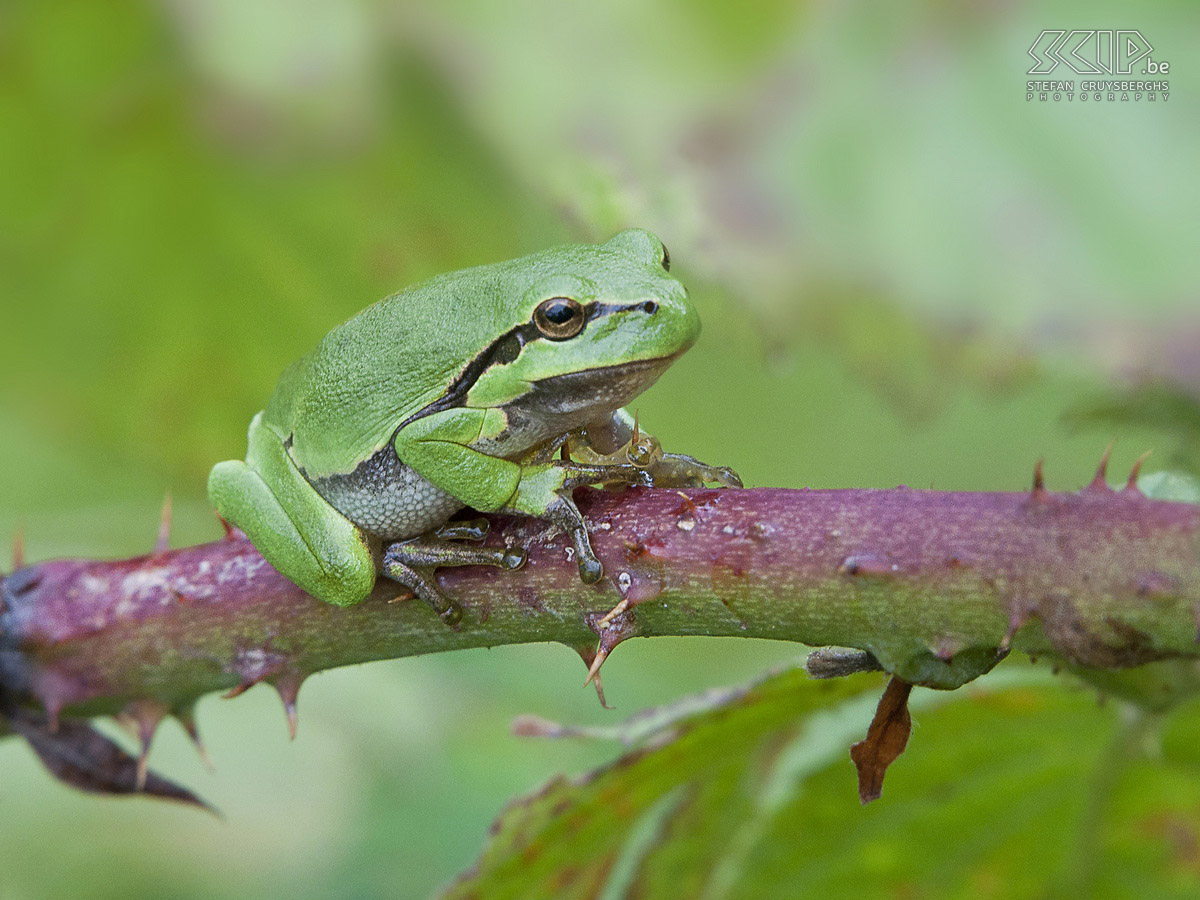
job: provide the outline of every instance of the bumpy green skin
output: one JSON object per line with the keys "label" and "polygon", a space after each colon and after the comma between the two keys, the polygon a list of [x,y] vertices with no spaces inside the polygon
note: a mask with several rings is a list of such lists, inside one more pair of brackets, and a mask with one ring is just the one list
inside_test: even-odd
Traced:
{"label": "bumpy green skin", "polygon": [[[651,233],[633,228],[600,245],[566,245],[515,260],[442,275],[376,303],[331,331],[316,349],[286,370],[265,410],[251,421],[246,460],[221,462],[211,472],[208,495],[220,514],[245,531],[265,558],[307,592],[336,605],[353,605],[368,596],[379,569],[417,592],[449,620],[454,613],[429,576],[436,565],[485,563],[515,569],[524,555],[454,544],[430,533],[463,506],[548,518],[573,535],[584,580],[595,581],[601,574],[570,492],[579,484],[615,481],[653,483],[653,476],[612,455],[631,438],[630,418],[620,408],[647,387],[699,336],[699,318],[682,285],[669,275],[665,248]],[[550,335],[534,319],[540,303],[565,297],[580,303],[581,331],[567,338]],[[732,474],[676,455],[671,462],[669,480],[738,482]],[[584,465],[551,458],[566,440],[605,464]]]}

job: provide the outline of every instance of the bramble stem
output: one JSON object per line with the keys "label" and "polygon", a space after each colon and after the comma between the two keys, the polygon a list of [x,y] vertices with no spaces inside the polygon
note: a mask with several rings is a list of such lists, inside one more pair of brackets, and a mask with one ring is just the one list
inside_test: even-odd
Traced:
{"label": "bramble stem", "polygon": [[[1200,605],[1200,508],[1094,486],[1077,494],[944,493],[908,490],[673,490],[580,491],[579,499],[607,576],[596,586],[580,583],[567,539],[539,520],[494,518],[487,545],[527,546],[530,562],[517,573],[476,567],[441,570],[441,585],[465,610],[461,627],[449,629],[422,602],[402,599],[401,589],[382,578],[370,600],[346,610],[315,601],[279,575],[241,538],[124,560],[58,560],[33,565],[2,580],[0,683],[21,704],[44,707],[52,716],[114,712],[142,700],[180,711],[204,693],[266,681],[294,684],[313,671],[370,660],[500,644],[557,641],[587,652],[607,652],[629,636],[718,635],[768,638],[868,650],[886,670],[918,684],[951,689],[988,670],[1008,648],[1060,657],[1073,665],[1114,670],[1158,659],[1197,656],[1195,611]],[[623,599],[628,607],[601,627],[598,622]]]}

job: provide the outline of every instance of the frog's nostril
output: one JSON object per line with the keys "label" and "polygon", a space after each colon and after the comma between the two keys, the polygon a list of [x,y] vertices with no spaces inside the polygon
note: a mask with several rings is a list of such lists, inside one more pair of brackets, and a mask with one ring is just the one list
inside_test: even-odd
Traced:
{"label": "frog's nostril", "polygon": [[646,300],[639,307],[647,314],[652,315],[657,312],[659,304],[653,300]]}

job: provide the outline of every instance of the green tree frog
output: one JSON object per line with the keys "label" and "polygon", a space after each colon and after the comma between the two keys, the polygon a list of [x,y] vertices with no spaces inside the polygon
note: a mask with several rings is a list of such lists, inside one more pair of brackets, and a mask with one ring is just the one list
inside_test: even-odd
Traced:
{"label": "green tree frog", "polygon": [[470,546],[486,534],[486,520],[449,521],[462,508],[536,516],[557,525],[570,537],[582,580],[594,584],[604,573],[571,492],[584,484],[741,485],[733,471],[660,451],[622,409],[698,339],[700,321],[681,284],[669,274],[669,258],[662,242],[645,230],[629,229],[600,245],[564,245],[514,260],[441,275],[372,305],[329,332],[315,349],[285,371],[266,407],[250,423],[246,458],[216,464],[208,481],[209,498],[221,516],[244,531],[269,564],[313,596],[336,605],[352,605],[368,597],[379,572],[405,586],[452,625],[462,616],[458,605],[443,594],[434,577],[436,567],[484,564],[512,570],[525,563],[524,549]]}

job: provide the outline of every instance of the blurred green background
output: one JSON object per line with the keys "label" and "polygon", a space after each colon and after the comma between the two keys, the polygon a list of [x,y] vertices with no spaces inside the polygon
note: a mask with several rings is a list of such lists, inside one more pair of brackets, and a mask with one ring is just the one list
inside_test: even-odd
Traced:
{"label": "blurred green background", "polygon": [[[219,534],[202,492],[210,465],[243,452],[245,427],[283,369],[334,324],[383,295],[435,273],[642,224],[663,237],[706,322],[702,342],[638,402],[642,421],[669,447],[737,468],[751,485],[1021,490],[1042,455],[1052,489],[1081,487],[1111,437],[1117,473],[1150,446],[1160,467],[1196,465],[1197,438],[1159,415],[1091,415],[1145,389],[1193,411],[1200,393],[1199,75],[1200,15],[1193,3],[740,3],[623,0],[609,4],[343,3],[330,0],[177,0],[125,4],[9,1],[0,10],[0,532],[24,528],[30,557],[138,554],[152,545],[163,493],[174,495],[177,546]],[[204,699],[198,716],[218,774],[206,774],[176,727],[163,728],[151,761],[220,807],[224,821],[160,804],[87,798],[55,783],[15,740],[0,746],[0,898],[69,896],[423,896],[471,862],[503,801],[560,771],[576,771],[610,757],[607,746],[520,741],[507,727],[523,711],[572,722],[602,722],[705,686],[733,683],[798,653],[790,644],[694,639],[627,643],[604,670],[612,713],[598,709],[578,659],[561,646],[532,646],[377,664],[315,676],[302,693],[300,740],[290,745],[276,697],[262,687],[233,702]],[[1171,65],[1169,102],[1026,102],[1027,49],[1042,29],[1137,27]],[[849,762],[845,803],[856,808]]]}

